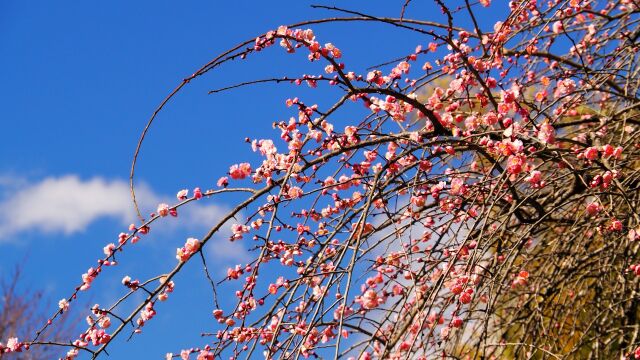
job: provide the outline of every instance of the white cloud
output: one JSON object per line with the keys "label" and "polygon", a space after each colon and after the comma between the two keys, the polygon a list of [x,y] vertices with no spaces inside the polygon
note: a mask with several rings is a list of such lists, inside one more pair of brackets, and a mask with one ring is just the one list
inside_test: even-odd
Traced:
{"label": "white cloud", "polygon": [[[209,249],[209,255],[217,262],[226,265],[232,265],[239,264],[243,265],[250,262],[252,259],[248,250],[243,246],[241,241],[230,242],[226,237],[219,239],[213,239],[208,243]],[[225,273],[226,271],[226,267],[220,269]]]}
{"label": "white cloud", "polygon": [[59,233],[70,234],[85,230],[88,225],[99,218],[110,217],[119,219],[124,222],[132,219],[134,214],[130,198],[127,183],[117,180],[110,181],[100,178],[95,178],[85,181],[74,175],[59,177],[50,177],[34,184],[23,184],[9,192],[5,191],[5,198],[0,204],[0,240],[7,240],[17,233],[29,231],[38,231],[44,233]]}
{"label": "white cloud", "polygon": [[[101,177],[82,179],[74,174],[58,177],[48,177],[36,182],[31,182],[19,177],[4,176],[0,173],[0,243],[11,243],[22,234],[30,233],[71,235],[85,231],[91,224],[101,219],[110,218],[120,222],[123,228],[137,219],[132,203],[128,182],[120,179],[109,180]],[[186,235],[197,237],[219,221],[231,209],[223,205],[209,203],[204,201],[192,203],[179,209],[179,216],[176,220],[168,218],[160,224],[164,234],[174,234],[178,232],[190,232]],[[223,226],[208,245],[207,254],[223,264],[242,263],[250,260],[249,253],[241,243],[229,241],[232,220]],[[137,185],[136,195],[139,204],[154,211],[156,205],[162,202],[171,203],[175,201],[174,196],[158,194],[145,184]]]}

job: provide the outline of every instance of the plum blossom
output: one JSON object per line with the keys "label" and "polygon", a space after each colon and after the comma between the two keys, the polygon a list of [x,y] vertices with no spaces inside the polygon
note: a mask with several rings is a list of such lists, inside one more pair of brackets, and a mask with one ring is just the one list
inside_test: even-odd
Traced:
{"label": "plum blossom", "polygon": [[534,170],[530,172],[530,174],[524,179],[534,188],[540,188],[544,186],[545,184],[543,180],[542,182],[542,174],[539,170]]}
{"label": "plum blossom", "polygon": [[84,291],[90,288],[91,284],[95,279],[99,273],[99,270],[95,269],[93,267],[89,268],[87,272],[82,275],[83,285],[81,285],[80,290]]}
{"label": "plum blossom", "polygon": [[513,155],[508,158],[507,163],[507,171],[512,174],[516,175],[527,169],[526,157],[522,155]]}
{"label": "plum blossom", "polygon": [[380,296],[374,289],[369,289],[361,296],[356,297],[355,302],[360,304],[363,308],[369,310],[377,307],[385,302],[385,298]]}
{"label": "plum blossom", "polygon": [[572,79],[566,79],[562,80],[558,80],[557,87],[553,95],[557,98],[563,95],[566,95],[572,92],[576,89],[576,84],[574,80]]}
{"label": "plum blossom", "polygon": [[181,360],[188,360],[190,356],[191,351],[189,350],[182,350],[180,354],[180,356]]}
{"label": "plum blossom", "polygon": [[68,311],[69,307],[69,303],[67,299],[63,298],[58,303],[59,309],[65,312]]}
{"label": "plum blossom", "polygon": [[244,233],[248,233],[250,229],[249,228],[248,226],[240,224],[233,224],[231,228],[232,234],[231,240],[237,240],[242,239]]}
{"label": "plum blossom", "polygon": [[140,319],[145,322],[151,319],[156,315],[156,310],[155,312],[153,302],[150,302],[145,305],[145,308],[141,311],[140,315]]}
{"label": "plum blossom", "polygon": [[249,163],[243,163],[239,164],[236,164],[231,166],[229,172],[230,175],[232,179],[243,179],[247,177],[251,174],[252,171],[251,166]]}
{"label": "plum blossom", "polygon": [[553,23],[552,27],[552,31],[556,34],[558,34],[564,30],[564,27],[561,21],[557,21]]}
{"label": "plum blossom", "polygon": [[548,122],[544,122],[540,127],[538,133],[538,140],[545,144],[553,144],[555,141],[555,131],[552,125],[551,126]]}
{"label": "plum blossom", "polygon": [[158,205],[157,212],[159,216],[164,217],[168,215],[169,215],[169,205],[164,203],[162,203]]}
{"label": "plum blossom", "polygon": [[594,202],[590,202],[586,207],[586,211],[590,216],[594,216],[598,214],[601,210],[601,206],[598,203]]}
{"label": "plum blossom", "polygon": [[106,245],[103,249],[104,254],[107,256],[111,256],[116,248],[116,245],[113,243],[109,243],[111,244]]}
{"label": "plum blossom", "polygon": [[463,304],[468,304],[471,302],[472,298],[473,290],[469,288],[464,292],[459,295],[459,301]]}
{"label": "plum blossom", "polygon": [[197,186],[194,190],[194,199],[198,200],[202,198],[203,196],[203,194],[200,188],[198,187]]}
{"label": "plum blossom", "polygon": [[294,186],[289,189],[287,193],[291,199],[295,199],[299,198],[303,195],[303,191],[300,187]]}
{"label": "plum blossom", "polygon": [[597,159],[599,157],[599,153],[597,148],[595,147],[590,147],[586,149],[585,150],[583,153],[584,158],[585,158],[592,161],[593,160]]}
{"label": "plum blossom", "polygon": [[188,195],[188,191],[187,189],[183,189],[178,192],[176,196],[178,200],[182,201],[186,199],[187,199]]}
{"label": "plum blossom", "polygon": [[18,338],[16,337],[12,337],[7,340],[6,348],[10,351],[8,352],[15,352],[19,351],[22,345],[18,340]]}
{"label": "plum blossom", "polygon": [[451,180],[451,186],[449,192],[452,195],[464,195],[466,192],[466,188],[464,183],[464,179],[459,177],[456,177]]}
{"label": "plum blossom", "polygon": [[98,321],[98,325],[104,329],[105,329],[111,326],[111,319],[107,316],[102,316]]}
{"label": "plum blossom", "polygon": [[277,153],[277,149],[275,146],[273,141],[269,139],[263,139],[261,140],[254,140],[252,143],[252,148],[254,152],[258,151],[269,159],[272,159]]}
{"label": "plum blossom", "polygon": [[176,252],[176,257],[180,262],[184,262],[188,260],[194,253],[198,251],[200,247],[200,243],[198,239],[192,238],[188,238],[185,244],[182,248],[178,248]]}
{"label": "plum blossom", "polygon": [[228,178],[229,177],[221,177],[217,182],[217,186],[220,187],[227,187],[229,183]]}
{"label": "plum blossom", "polygon": [[214,354],[210,351],[206,350],[202,350],[198,353],[197,360],[214,360]]}

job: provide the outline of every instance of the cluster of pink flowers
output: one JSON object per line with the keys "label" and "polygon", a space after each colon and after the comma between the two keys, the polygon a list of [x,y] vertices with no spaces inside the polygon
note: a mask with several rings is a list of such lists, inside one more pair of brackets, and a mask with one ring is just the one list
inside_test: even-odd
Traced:
{"label": "cluster of pink flowers", "polygon": [[[172,217],[177,217],[177,209],[174,207],[170,207],[168,204],[162,203],[160,205],[159,203],[157,210],[157,214],[161,217],[165,217],[169,215],[174,216]],[[201,198],[202,194],[199,190],[199,188],[195,188],[199,191],[195,194],[200,193]]]}
{"label": "cluster of pink flowers", "polygon": [[229,174],[231,178],[236,180],[240,179],[244,179],[249,176],[250,176],[252,171],[251,166],[249,163],[242,163],[240,164],[232,165],[229,170]]}
{"label": "cluster of pink flowers", "polygon": [[83,291],[89,289],[92,283],[101,271],[100,268],[94,268],[92,267],[88,269],[86,273],[82,275],[83,284],[81,285],[79,289]]}
{"label": "cluster of pink flowers", "polygon": [[21,352],[23,349],[28,350],[28,345],[25,344],[19,341],[17,337],[10,337],[7,341],[6,346],[1,343],[0,344],[0,356],[1,358],[2,354],[10,353],[14,353]]}
{"label": "cluster of pink flowers", "polygon": [[185,244],[182,248],[177,248],[176,253],[176,259],[180,262],[184,262],[188,260],[192,255],[200,249],[200,243],[198,239],[192,238],[188,238]]}
{"label": "cluster of pink flowers", "polygon": [[145,306],[143,310],[141,312],[139,318],[135,321],[139,328],[140,327],[144,326],[145,323],[153,318],[156,314],[156,312],[154,308],[154,303],[152,302],[148,302]]}
{"label": "cluster of pink flowers", "polygon": [[231,239],[232,241],[242,239],[243,235],[243,234],[247,233],[251,230],[248,226],[240,224],[234,224],[231,226],[231,230],[232,234]]}
{"label": "cluster of pink flowers", "polygon": [[365,309],[370,310],[368,309],[373,309],[377,307],[385,302],[385,297],[381,296],[373,289],[369,289],[361,296],[355,298],[355,302],[360,305]]}

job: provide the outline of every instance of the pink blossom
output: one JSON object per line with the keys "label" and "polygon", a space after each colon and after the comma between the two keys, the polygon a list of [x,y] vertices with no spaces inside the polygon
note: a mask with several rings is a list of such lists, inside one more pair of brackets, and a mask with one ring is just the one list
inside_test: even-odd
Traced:
{"label": "pink blossom", "polygon": [[599,153],[596,147],[589,147],[583,153],[585,158],[589,160],[594,160],[598,158],[599,154]]}
{"label": "pink blossom", "polygon": [[347,136],[351,137],[355,135],[356,135],[358,128],[354,126],[346,126],[344,131]]}
{"label": "pink blossom", "polygon": [[410,64],[406,61],[402,61],[397,65],[397,69],[403,73],[406,74],[408,73],[410,68]]}
{"label": "pink blossom", "polygon": [[462,293],[463,289],[462,285],[458,283],[454,284],[450,287],[450,291],[454,294],[457,295],[461,293]]}
{"label": "pink blossom", "polygon": [[180,356],[181,360],[188,360],[191,352],[188,350],[182,350],[180,354]]}
{"label": "pink blossom", "polygon": [[79,350],[76,348],[71,348],[66,354],[65,360],[72,360],[76,358],[79,354]]}
{"label": "pink blossom", "polygon": [[197,200],[201,199],[203,196],[203,194],[200,188],[198,187],[197,186],[194,190],[194,198]]}
{"label": "pink blossom", "polygon": [[420,170],[425,172],[429,172],[432,168],[432,163],[428,160],[421,160],[418,165]]}
{"label": "pink blossom", "polygon": [[92,267],[90,268],[89,268],[87,272],[82,275],[83,285],[78,289],[83,291],[88,289],[89,287],[90,289],[91,284],[95,279],[98,274],[98,270],[97,270]]}
{"label": "pink blossom", "polygon": [[[472,291],[465,291],[460,295],[459,300],[462,304],[468,304],[471,302],[472,298]],[[467,289],[470,290],[472,289]]]}
{"label": "pink blossom", "polygon": [[231,238],[232,242],[234,240],[242,239],[244,233],[248,233],[249,231],[249,227],[245,225],[239,224],[233,224],[231,228],[231,230],[233,234]]}
{"label": "pink blossom", "polygon": [[95,346],[108,343],[110,340],[110,335],[106,333],[103,329],[99,329],[95,328],[91,330],[90,330],[88,334],[89,339],[90,339],[94,346]]}
{"label": "pink blossom", "polygon": [[547,144],[547,143],[552,144],[555,142],[555,130],[552,125],[551,126],[548,122],[544,122],[540,127],[538,134],[538,138],[542,143]]}
{"label": "pink blossom", "polygon": [[183,200],[187,199],[188,195],[188,191],[187,189],[183,189],[178,192],[176,196],[178,200],[182,201]]}
{"label": "pink blossom", "polygon": [[519,272],[519,273],[515,278],[512,283],[512,288],[514,288],[520,286],[524,286],[528,284],[528,280],[529,274],[528,272],[523,270]]}
{"label": "pink blossom", "polygon": [[532,170],[534,171],[531,171],[529,176],[525,178],[525,181],[529,182],[532,187],[537,188],[542,187],[543,184],[542,179],[542,174],[541,172],[537,170]]}
{"label": "pink blossom", "polygon": [[484,115],[483,114],[483,119],[486,124],[489,125],[493,125],[499,122],[499,117],[495,112],[491,111],[489,111],[489,112]]}
{"label": "pink blossom", "polygon": [[68,300],[63,298],[58,303],[59,309],[60,309],[65,312],[68,311],[69,307],[69,303]]}
{"label": "pink blossom", "polygon": [[366,291],[362,297],[361,302],[362,307],[366,309],[372,309],[378,306],[379,305],[378,300],[378,295],[376,291],[370,289]]}
{"label": "pink blossom", "polygon": [[547,98],[548,94],[547,90],[541,90],[543,91],[538,91],[535,95],[535,100],[539,102],[542,102]]}
{"label": "pink blossom", "polygon": [[336,179],[330,176],[326,178],[323,183],[323,186],[328,187],[335,185],[337,182],[336,183]]}
{"label": "pink blossom", "polygon": [[119,237],[119,239],[118,241],[120,245],[124,244],[126,241],[129,235],[126,233],[120,233],[118,237]]}
{"label": "pink blossom", "polygon": [[145,322],[153,318],[156,314],[156,312],[153,307],[153,304],[154,303],[150,302],[146,304],[145,308],[141,311],[140,315],[140,319],[141,319]]}
{"label": "pink blossom", "polygon": [[295,199],[300,198],[303,194],[303,190],[299,187],[291,187],[288,191],[288,195],[291,199]]}
{"label": "pink blossom", "polygon": [[7,340],[6,348],[9,349],[10,352],[17,352],[21,347],[21,343],[19,342],[17,337],[12,337]]}
{"label": "pink blossom", "polygon": [[586,210],[587,212],[590,216],[594,216],[598,214],[600,212],[601,208],[599,204],[595,202],[591,202],[586,206]]}
{"label": "pink blossom", "polygon": [[113,243],[109,243],[111,244],[106,245],[103,249],[104,254],[107,256],[111,256],[113,253],[116,247],[117,246]]}
{"label": "pink blossom", "polygon": [[111,319],[105,315],[98,320],[98,325],[103,328],[105,329],[111,326]]}
{"label": "pink blossom", "polygon": [[426,196],[412,196],[410,200],[410,202],[414,205],[418,207],[421,207],[425,205],[426,201]]}
{"label": "pink blossom", "polygon": [[247,177],[251,174],[252,170],[250,164],[248,163],[243,163],[239,164],[236,164],[231,166],[229,172],[230,175],[232,179],[243,179]]}
{"label": "pink blossom", "polygon": [[164,203],[162,203],[158,205],[157,212],[159,216],[164,217],[168,215],[169,213],[169,205]]}
{"label": "pink blossom", "polygon": [[219,309],[215,309],[217,310],[213,310],[213,312],[212,312],[215,319],[219,319],[222,318],[224,313],[223,310]]}
{"label": "pink blossom", "polygon": [[341,316],[346,318],[354,313],[353,309],[350,307],[342,305],[340,305],[334,312],[333,317],[337,320],[341,318]]}
{"label": "pink blossom", "polygon": [[466,191],[466,188],[464,184],[464,179],[457,177],[451,180],[451,184],[449,192],[452,195],[464,195]]}
{"label": "pink blossom", "polygon": [[184,262],[188,260],[195,252],[199,250],[200,246],[199,240],[194,238],[188,238],[184,246],[184,247],[177,249],[176,253],[176,257],[180,262]]}
{"label": "pink blossom", "polygon": [[267,140],[254,140],[252,143],[252,147],[253,151],[258,151],[258,149],[260,153],[268,158],[273,158],[277,153],[277,149],[274,145],[273,141],[269,139],[265,139]]}
{"label": "pink blossom", "polygon": [[229,183],[228,181],[228,177],[221,177],[217,182],[217,186],[220,187],[227,187]]}
{"label": "pink blossom", "polygon": [[197,360],[214,360],[214,354],[211,352],[207,350],[201,350],[197,357]]}
{"label": "pink blossom", "polygon": [[193,238],[189,238],[185,244],[185,248],[188,252],[193,253],[197,251],[200,247],[200,243],[198,239]]}
{"label": "pink blossom", "polygon": [[558,81],[556,91],[555,89],[554,95],[555,97],[559,97],[563,95],[566,95],[574,91],[576,87],[575,81],[572,79],[566,79]]}
{"label": "pink blossom", "polygon": [[564,29],[563,25],[561,21],[555,21],[552,26],[552,30],[555,34],[559,34]]}
{"label": "pink blossom", "polygon": [[622,231],[623,227],[623,225],[621,221],[616,219],[613,219],[611,225],[611,230],[616,231]]}
{"label": "pink blossom", "polygon": [[604,156],[609,157],[613,155],[614,153],[614,147],[609,144],[605,144],[607,145],[602,146],[602,151]]}
{"label": "pink blossom", "polygon": [[507,163],[507,171],[512,174],[516,175],[520,173],[525,170],[527,166],[525,157],[521,155],[513,155],[508,158]]}
{"label": "pink blossom", "polygon": [[619,159],[621,157],[623,150],[624,149],[620,146],[619,146],[614,149],[613,156],[615,159]]}

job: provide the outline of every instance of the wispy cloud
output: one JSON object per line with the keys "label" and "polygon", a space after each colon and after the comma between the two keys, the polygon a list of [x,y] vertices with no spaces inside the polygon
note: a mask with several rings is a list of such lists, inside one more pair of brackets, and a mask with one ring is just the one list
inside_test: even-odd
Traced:
{"label": "wispy cloud", "polygon": [[[136,219],[131,199],[128,182],[120,179],[107,179],[100,177],[83,179],[75,175],[69,175],[58,177],[48,177],[36,182],[32,182],[19,178],[4,177],[0,174],[0,243],[8,243],[23,233],[58,234],[71,235],[85,231],[91,224],[101,219],[110,218],[120,222],[124,227]],[[219,221],[229,210],[226,206],[202,202],[197,202],[181,208],[178,219],[168,219],[163,229],[172,233],[182,230],[201,233]],[[242,244],[228,242],[230,234],[228,223],[216,236],[208,253],[223,262],[243,262],[248,260],[248,255]],[[143,183],[137,187],[136,193],[140,203],[153,207],[161,202],[171,203],[173,196],[156,193],[148,186]]]}
{"label": "wispy cloud", "polygon": [[74,175],[59,177],[49,177],[35,183],[22,184],[11,191],[5,191],[5,198],[0,204],[0,240],[8,240],[15,234],[26,231],[38,231],[44,233],[59,233],[70,234],[85,230],[89,224],[100,218],[107,217],[119,219],[124,222],[133,218],[134,214],[127,185],[124,181],[116,180],[111,181],[98,177],[87,180],[83,180]]}

